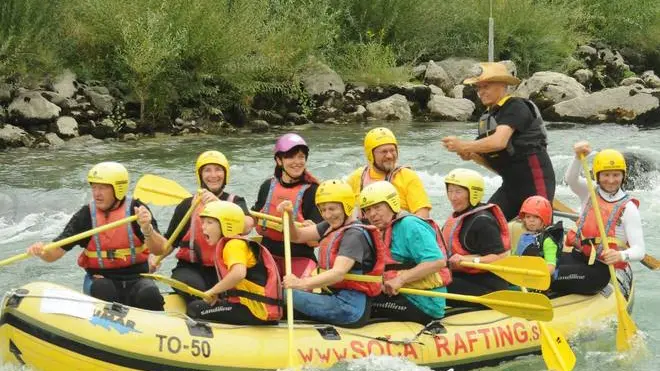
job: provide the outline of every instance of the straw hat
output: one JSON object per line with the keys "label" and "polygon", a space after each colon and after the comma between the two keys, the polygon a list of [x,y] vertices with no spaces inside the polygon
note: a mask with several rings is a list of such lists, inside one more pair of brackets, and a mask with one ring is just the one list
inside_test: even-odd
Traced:
{"label": "straw hat", "polygon": [[521,80],[510,74],[504,64],[497,62],[484,62],[479,64],[479,75],[475,77],[469,78],[464,80],[464,84],[470,85],[482,82],[500,82],[509,85],[516,85],[520,84]]}

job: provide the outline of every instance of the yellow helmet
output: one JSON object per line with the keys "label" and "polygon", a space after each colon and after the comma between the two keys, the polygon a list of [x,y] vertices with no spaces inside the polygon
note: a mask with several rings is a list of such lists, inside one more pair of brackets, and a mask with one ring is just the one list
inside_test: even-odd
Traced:
{"label": "yellow helmet", "polygon": [[623,154],[618,151],[611,149],[606,149],[601,151],[594,157],[593,164],[593,172],[596,177],[596,181],[598,178],[598,173],[602,171],[615,170],[619,170],[623,171],[625,176],[627,169],[626,163]]}
{"label": "yellow helmet", "polygon": [[129,175],[127,170],[124,166],[117,162],[102,162],[93,166],[88,173],[87,179],[89,183],[110,184],[113,188],[116,199],[120,200],[124,199],[128,191],[129,181]]}
{"label": "yellow helmet", "polygon": [[394,144],[398,149],[398,144],[396,138],[390,129],[382,127],[371,129],[365,136],[364,141],[364,147],[365,155],[369,164],[373,165],[374,161],[373,150],[377,147],[386,144]]}
{"label": "yellow helmet", "polygon": [[206,204],[200,215],[202,217],[208,217],[213,218],[219,221],[221,228],[222,235],[225,237],[230,237],[239,235],[244,231],[245,216],[241,207],[231,202],[225,201],[213,201]]}
{"label": "yellow helmet", "polygon": [[482,200],[484,193],[484,180],[481,174],[473,170],[461,168],[457,168],[448,173],[444,180],[445,185],[452,184],[466,188],[469,194],[469,201],[471,206],[475,206]]}
{"label": "yellow helmet", "polygon": [[195,166],[195,172],[197,181],[199,186],[202,187],[202,182],[201,178],[200,169],[204,166],[208,164],[215,164],[219,165],[224,168],[225,173],[225,177],[224,184],[228,184],[229,178],[229,163],[227,159],[223,153],[216,151],[211,150],[204,152],[198,156]]}
{"label": "yellow helmet", "polygon": [[349,216],[352,214],[355,203],[355,196],[351,187],[345,182],[341,180],[328,180],[321,183],[317,189],[315,196],[315,202],[318,207],[321,203],[332,202],[342,203],[345,214]]}
{"label": "yellow helmet", "polygon": [[360,208],[364,209],[370,206],[383,202],[387,203],[394,213],[398,213],[401,209],[400,204],[400,200],[398,192],[392,184],[386,181],[378,181],[370,184],[361,191],[360,196]]}

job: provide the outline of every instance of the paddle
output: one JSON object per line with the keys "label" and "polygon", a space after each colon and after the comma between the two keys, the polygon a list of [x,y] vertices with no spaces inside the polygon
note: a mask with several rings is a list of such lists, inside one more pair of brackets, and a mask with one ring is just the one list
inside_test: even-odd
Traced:
{"label": "paddle", "polygon": [[[117,227],[137,220],[137,216],[133,215],[99,227],[78,234],[56,242],[49,243],[43,247],[43,251],[48,251],[80,240],[91,236]],[[31,257],[28,253],[22,253],[7,259],[0,261],[0,267]]]}
{"label": "paddle", "polygon": [[188,222],[193,213],[197,206],[201,201],[201,197],[195,197],[191,203],[190,207],[169,238],[166,243],[165,248],[165,252],[161,255],[157,257],[155,264],[156,266],[167,256],[168,256],[172,249],[172,245],[185,226]]}
{"label": "paddle", "polygon": [[550,283],[550,275],[546,264],[543,258],[531,256],[509,256],[488,264],[483,263],[461,262],[460,264],[465,267],[475,268],[489,271],[509,282],[515,285],[523,287],[528,287],[539,290],[548,290]]}
{"label": "paddle", "polygon": [[[541,350],[544,361],[549,370],[568,371],[572,370],[575,367],[576,359],[575,355],[563,335],[555,329],[546,325],[540,321],[536,321],[541,331]],[[522,292],[527,293],[527,288],[521,286]]]}
{"label": "paddle", "polygon": [[[554,214],[559,216],[571,218],[576,221],[579,217],[573,209],[565,204],[555,197],[552,203],[554,211],[555,210]],[[641,262],[644,266],[651,270],[660,270],[660,260],[648,254],[646,254]],[[476,154],[472,156],[472,160],[476,163],[496,173],[496,171],[490,167],[484,158]]]}
{"label": "paddle", "polygon": [[[610,276],[610,280],[614,289],[616,299],[618,323],[616,337],[616,342],[617,350],[621,352],[630,350],[633,338],[637,331],[637,327],[627,311],[626,300],[620,290],[613,264],[608,266]],[[607,235],[605,231],[595,190],[589,171],[585,156],[581,153],[580,158],[584,171],[588,187],[592,205],[601,237],[603,249],[607,250],[609,247],[607,243]]]}
{"label": "paddle", "polygon": [[[293,327],[294,323],[293,310],[293,296],[291,287],[286,289],[287,313],[288,343],[289,354],[288,362],[289,360],[288,367],[290,368],[294,366],[294,336]],[[283,227],[285,262],[285,274],[289,276],[292,272],[291,256],[289,216],[288,212],[284,212],[282,217]]]}
{"label": "paddle", "polygon": [[[263,219],[281,225],[282,223],[282,218],[268,214],[263,213],[254,211],[250,211],[250,214],[254,217],[258,218],[259,219]],[[299,222],[294,222],[294,225],[299,228],[304,227],[305,225]],[[281,228],[281,226],[279,227],[275,227],[277,228]]]}
{"label": "paddle", "polygon": [[[442,297],[455,300],[481,304],[510,316],[524,318],[530,320],[550,321],[553,317],[553,309],[550,301],[545,295],[536,293],[525,293],[518,291],[503,290],[494,292],[481,296],[475,296],[447,293],[433,291],[405,288],[398,289],[400,293],[415,295],[434,297]],[[345,274],[344,279],[361,282],[382,282],[382,276],[374,276],[354,274]]]}
{"label": "paddle", "polygon": [[187,190],[174,181],[169,179],[150,174],[146,174],[140,178],[135,187],[134,194],[134,198],[139,199],[146,203],[151,203],[162,206],[179,204],[184,199],[192,197],[192,194]]}
{"label": "paddle", "polygon": [[194,288],[181,281],[172,278],[157,274],[143,273],[142,272],[141,276],[159,281],[172,287],[182,292],[208,300],[212,297],[204,293],[204,292]]}

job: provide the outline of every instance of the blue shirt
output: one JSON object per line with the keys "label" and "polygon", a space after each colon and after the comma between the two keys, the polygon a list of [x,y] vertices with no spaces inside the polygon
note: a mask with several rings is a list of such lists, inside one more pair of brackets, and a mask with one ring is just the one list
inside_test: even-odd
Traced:
{"label": "blue shirt", "polygon": [[[445,258],[437,244],[435,233],[432,227],[422,219],[410,216],[402,219],[395,223],[392,232],[392,239],[390,248],[393,259],[402,263],[410,263],[417,264],[439,260]],[[428,315],[434,318],[440,318],[444,316],[446,303],[445,298],[421,296],[404,294],[408,300]],[[445,286],[431,290],[439,292],[447,292]]]}

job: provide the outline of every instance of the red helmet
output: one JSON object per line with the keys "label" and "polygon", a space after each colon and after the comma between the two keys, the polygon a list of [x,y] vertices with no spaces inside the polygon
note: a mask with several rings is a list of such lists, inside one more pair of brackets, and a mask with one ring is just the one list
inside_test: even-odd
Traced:
{"label": "red helmet", "polygon": [[541,196],[536,195],[528,198],[524,201],[521,207],[519,214],[519,218],[523,219],[525,214],[536,215],[534,216],[540,217],[546,227],[552,223],[552,206],[550,202],[545,198]]}

